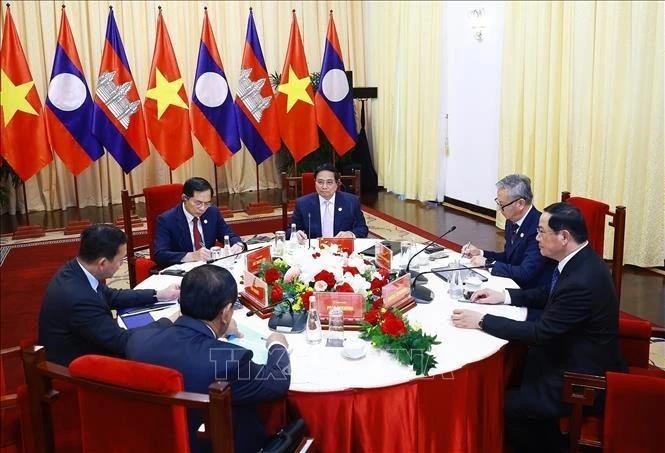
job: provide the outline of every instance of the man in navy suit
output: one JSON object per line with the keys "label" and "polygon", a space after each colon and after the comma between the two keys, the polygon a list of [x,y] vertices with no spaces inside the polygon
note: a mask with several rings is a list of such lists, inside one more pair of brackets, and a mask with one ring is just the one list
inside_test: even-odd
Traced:
{"label": "man in navy suit", "polygon": [[[266,435],[255,408],[257,402],[285,397],[290,385],[290,363],[287,350],[288,344],[283,334],[273,333],[267,339],[268,359],[265,366],[252,362],[253,351],[217,339],[230,334],[239,335],[233,318],[233,304],[237,297],[237,284],[230,272],[220,267],[212,265],[204,265],[187,272],[181,283],[180,306],[182,316],[173,323],[165,318],[138,330],[130,339],[127,346],[127,356],[131,359],[173,368],[183,374],[185,391],[208,394],[208,386],[216,380],[227,380],[231,386],[235,450],[239,452],[255,452],[265,443]],[[209,443],[199,440],[195,434],[201,422],[201,413],[191,412],[189,417],[190,441],[193,452],[209,451]]]}
{"label": "man in navy suit", "polygon": [[481,250],[470,244],[463,248],[462,254],[473,257],[470,263],[475,266],[492,265],[491,275],[510,278],[516,282],[520,287],[526,289],[540,286],[549,282],[556,263],[552,260],[541,255],[536,238],[538,222],[541,214],[532,204],[533,196],[530,179],[526,175],[513,174],[505,177],[497,183],[497,196],[495,200],[502,214],[506,218],[504,251],[500,252]]}
{"label": "man in navy suit", "polygon": [[208,181],[199,177],[194,177],[187,180],[183,186],[182,203],[158,216],[154,240],[155,260],[160,266],[166,266],[182,262],[201,261],[207,261],[212,258],[210,248],[214,246],[217,241],[224,242],[224,236],[229,236],[232,255],[247,249],[239,236],[235,234],[222,217],[217,207],[212,204],[213,189]]}
{"label": "man in navy suit", "polygon": [[519,321],[469,310],[454,309],[452,317],[453,323],[456,327],[480,329],[491,335],[508,340],[520,341],[529,345],[520,387],[508,390],[505,397],[504,416],[507,439],[520,451],[559,451],[562,445],[557,419],[571,410],[562,401],[563,371],[602,375],[609,371],[624,371],[625,365],[619,352],[618,335],[619,304],[607,265],[588,245],[586,225],[579,209],[567,203],[556,203],[546,208],[539,221],[537,240],[542,254],[559,262],[550,283],[539,288],[507,290],[502,293],[487,288],[472,294],[471,302],[487,304],[505,303],[519,306],[543,308],[542,316],[536,321]]}
{"label": "man in navy suit", "polygon": [[163,290],[121,290],[110,288],[100,282],[112,277],[121,265],[126,254],[127,237],[123,231],[112,225],[95,224],[82,231],[78,257],[64,264],[50,281],[45,294],[39,317],[39,344],[46,347],[47,360],[66,366],[77,357],[88,354],[124,356],[125,348],[130,332],[120,328],[110,310],[137,306],[177,299],[180,285],[172,285]]}
{"label": "man in navy suit", "polygon": [[291,222],[296,224],[298,240],[302,243],[308,238],[308,233],[312,238],[331,237],[350,237],[365,238],[368,234],[368,230],[358,197],[354,195],[337,190],[340,183],[339,175],[335,167],[329,163],[324,163],[315,169],[315,187],[317,193],[307,194],[297,199]]}

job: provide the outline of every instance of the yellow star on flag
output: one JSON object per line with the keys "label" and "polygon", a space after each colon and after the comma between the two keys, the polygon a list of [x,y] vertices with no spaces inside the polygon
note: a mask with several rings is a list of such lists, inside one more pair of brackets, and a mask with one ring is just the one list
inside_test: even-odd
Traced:
{"label": "yellow star on flag", "polygon": [[187,104],[183,100],[178,93],[183,84],[182,78],[172,81],[167,80],[158,68],[156,68],[156,86],[146,91],[146,98],[154,99],[157,103],[158,117],[159,120],[170,104],[181,108],[188,109]]}
{"label": "yellow star on flag", "polygon": [[6,126],[11,120],[17,111],[21,111],[33,115],[37,116],[38,114],[26,98],[31,89],[34,85],[34,81],[30,81],[19,85],[14,84],[4,71],[1,71],[0,103],[2,107],[4,116],[4,125]]}
{"label": "yellow star on flag", "polygon": [[313,102],[306,90],[308,85],[310,84],[310,77],[307,75],[301,79],[298,78],[290,65],[289,70],[288,82],[285,84],[278,85],[278,91],[287,95],[287,112],[289,112],[299,99],[300,100],[313,106]]}

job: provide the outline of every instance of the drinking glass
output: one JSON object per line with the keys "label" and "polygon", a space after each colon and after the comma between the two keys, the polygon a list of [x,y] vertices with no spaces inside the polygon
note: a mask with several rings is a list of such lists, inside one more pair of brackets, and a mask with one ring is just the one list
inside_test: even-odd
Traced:
{"label": "drinking glass", "polygon": [[414,247],[413,242],[407,240],[401,241],[400,248],[400,262],[399,269],[405,269],[410,259],[413,255],[413,251]]}
{"label": "drinking glass", "polygon": [[273,248],[273,255],[279,257],[283,256],[285,249],[286,240],[285,239],[285,231],[275,231],[275,240]]}
{"label": "drinking glass", "polygon": [[328,338],[325,346],[338,347],[343,347],[344,341],[344,317],[343,308],[336,306],[330,308],[328,315],[328,321],[329,325]]}

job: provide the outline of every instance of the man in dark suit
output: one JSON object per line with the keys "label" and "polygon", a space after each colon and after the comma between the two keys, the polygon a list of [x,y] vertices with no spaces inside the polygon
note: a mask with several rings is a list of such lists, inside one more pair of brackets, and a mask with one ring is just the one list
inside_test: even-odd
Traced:
{"label": "man in dark suit", "polygon": [[187,180],[183,186],[182,203],[158,216],[154,240],[155,260],[160,266],[166,266],[181,262],[202,261],[209,261],[212,257],[210,250],[218,240],[223,243],[225,236],[229,236],[231,253],[239,253],[246,248],[240,237],[236,235],[222,217],[217,207],[212,204],[213,189],[208,181],[199,177],[194,177]]}
{"label": "man in dark suit", "polygon": [[[237,297],[237,285],[233,276],[225,269],[212,265],[203,265],[188,272],[181,282],[180,307],[182,315],[174,323],[164,318],[137,331],[130,339],[127,346],[127,358],[177,369],[183,375],[185,391],[207,393],[209,385],[216,380],[225,380],[231,384],[235,449],[239,452],[257,451],[265,441],[266,435],[255,408],[257,402],[285,397],[290,385],[290,363],[287,350],[288,344],[283,334],[273,333],[267,338],[268,360],[266,365],[259,365],[251,361],[253,355],[252,351],[230,343],[217,340],[225,335],[238,333],[233,318],[233,304]],[[190,443],[194,452],[205,451],[210,445],[197,439],[196,431],[201,422],[200,413],[190,413]]]}
{"label": "man in dark suit", "polygon": [[539,221],[537,240],[542,254],[559,262],[549,285],[527,290],[508,290],[502,293],[487,288],[472,294],[471,302],[490,304],[508,303],[518,306],[544,308],[542,315],[538,321],[519,321],[469,310],[454,309],[452,319],[455,326],[465,328],[477,328],[496,337],[524,342],[529,345],[520,388],[507,390],[504,411],[506,435],[510,443],[517,447],[517,451],[558,451],[562,443],[558,428],[558,418],[570,411],[562,401],[563,371],[603,375],[607,371],[626,370],[619,351],[618,338],[619,305],[607,266],[588,244],[586,227],[580,211],[572,205],[565,203],[556,203],[546,208]]}
{"label": "man in dark suit", "polygon": [[121,328],[111,314],[111,310],[177,299],[179,292],[179,285],[172,285],[163,290],[119,290],[108,287],[100,282],[112,277],[121,265],[126,253],[126,234],[113,225],[97,224],[86,228],[82,233],[78,256],[61,267],[49,283],[39,315],[39,344],[46,346],[47,360],[66,366],[74,359],[86,354],[96,354],[124,356],[125,348],[130,332]]}
{"label": "man in dark suit", "polygon": [[308,232],[312,238],[331,237],[350,237],[365,238],[368,234],[368,230],[358,197],[338,190],[340,178],[336,169],[331,163],[326,163],[319,166],[315,171],[315,187],[317,193],[307,194],[297,199],[294,210],[292,220],[296,225],[298,240],[303,243],[308,237]]}
{"label": "man in dark suit", "polygon": [[493,266],[491,271],[492,275],[511,278],[523,289],[538,287],[549,282],[556,263],[540,254],[536,238],[538,222],[541,214],[532,204],[533,196],[530,179],[526,175],[513,174],[505,177],[497,182],[497,194],[496,203],[506,220],[505,231],[505,246],[503,252],[497,252],[479,249],[471,244],[464,247],[461,253],[472,257],[471,264],[475,266],[489,265]]}

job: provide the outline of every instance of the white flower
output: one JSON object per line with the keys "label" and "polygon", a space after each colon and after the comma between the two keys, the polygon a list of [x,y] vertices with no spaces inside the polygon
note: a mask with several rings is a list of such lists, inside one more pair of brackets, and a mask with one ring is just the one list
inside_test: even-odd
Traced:
{"label": "white flower", "polygon": [[316,281],[314,285],[314,290],[317,292],[322,292],[326,290],[328,286],[326,282],[321,280],[317,281]]}
{"label": "white flower", "polygon": [[297,266],[294,265],[288,269],[284,276],[284,281],[287,283],[292,283],[301,273],[301,269]]}

